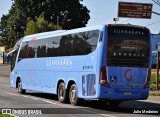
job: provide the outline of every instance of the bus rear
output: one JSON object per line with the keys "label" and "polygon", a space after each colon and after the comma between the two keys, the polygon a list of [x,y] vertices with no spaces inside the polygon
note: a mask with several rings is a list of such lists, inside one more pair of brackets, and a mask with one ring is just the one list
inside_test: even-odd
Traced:
{"label": "bus rear", "polygon": [[150,59],[151,55],[150,42],[150,31],[146,28],[137,26],[127,25],[108,25],[107,27],[106,42],[105,41],[106,45],[104,48],[106,48],[105,55],[106,55],[106,59],[102,61],[102,66],[100,71],[100,75],[99,82],[101,89],[100,97],[102,98],[114,100],[121,100],[119,101],[128,100],[147,99],[148,97],[149,92],[150,74]]}

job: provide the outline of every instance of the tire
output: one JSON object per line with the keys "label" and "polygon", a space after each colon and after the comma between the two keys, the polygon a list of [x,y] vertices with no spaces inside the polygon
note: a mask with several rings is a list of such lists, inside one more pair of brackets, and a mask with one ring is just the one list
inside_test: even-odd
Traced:
{"label": "tire", "polygon": [[121,101],[113,100],[111,101],[110,99],[109,104],[109,105],[115,107],[120,105]]}
{"label": "tire", "polygon": [[18,93],[23,94],[27,91],[23,89],[22,88],[22,84],[21,80],[18,80],[18,84],[17,89],[18,87]]}
{"label": "tire", "polygon": [[72,84],[69,91],[69,99],[70,103],[74,106],[78,105],[80,103],[80,99],[78,99],[76,89],[76,85],[74,84]]}
{"label": "tire", "polygon": [[58,98],[59,102],[63,103],[66,102],[66,92],[65,85],[62,81],[62,84],[61,82],[58,88]]}

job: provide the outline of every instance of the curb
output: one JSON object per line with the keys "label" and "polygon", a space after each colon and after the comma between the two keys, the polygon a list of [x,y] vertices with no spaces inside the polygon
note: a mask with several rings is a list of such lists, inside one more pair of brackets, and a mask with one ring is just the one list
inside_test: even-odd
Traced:
{"label": "curb", "polygon": [[158,103],[156,102],[160,103],[160,96],[149,96],[147,100],[148,101],[153,102],[155,102]]}

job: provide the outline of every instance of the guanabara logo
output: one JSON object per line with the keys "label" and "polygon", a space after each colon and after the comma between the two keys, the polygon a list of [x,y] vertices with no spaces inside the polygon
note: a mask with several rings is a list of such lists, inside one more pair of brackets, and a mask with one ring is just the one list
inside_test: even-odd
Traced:
{"label": "guanabara logo", "polygon": [[127,69],[124,74],[124,78],[128,81],[132,81],[132,73],[131,69]]}
{"label": "guanabara logo", "polygon": [[52,60],[46,60],[46,65],[47,67],[60,66],[72,66],[72,60],[68,59],[56,59]]}
{"label": "guanabara logo", "polygon": [[134,30],[120,29],[114,29],[114,34],[125,34],[138,35],[144,35],[144,32],[139,30]]}

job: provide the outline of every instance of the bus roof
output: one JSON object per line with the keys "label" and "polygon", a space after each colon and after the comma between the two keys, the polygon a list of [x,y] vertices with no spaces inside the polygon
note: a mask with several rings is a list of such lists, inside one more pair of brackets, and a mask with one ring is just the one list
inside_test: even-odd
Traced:
{"label": "bus roof", "polygon": [[82,32],[90,30],[100,30],[106,25],[96,25],[98,26],[93,26],[80,28],[69,30],[59,30],[55,31],[45,32],[34,34],[23,37],[22,43],[23,42],[33,40],[47,38],[55,36],[65,35],[70,34]]}
{"label": "bus roof", "polygon": [[[79,28],[70,30],[61,30],[46,32],[39,33],[30,35],[23,37],[23,38],[22,42],[34,40],[47,38],[57,36],[66,35],[76,33],[78,33],[91,30],[100,30],[100,31],[107,25],[98,25],[96,26],[91,26]],[[112,26],[122,26],[133,27],[144,28],[146,27],[136,25],[128,24],[109,24]]]}

